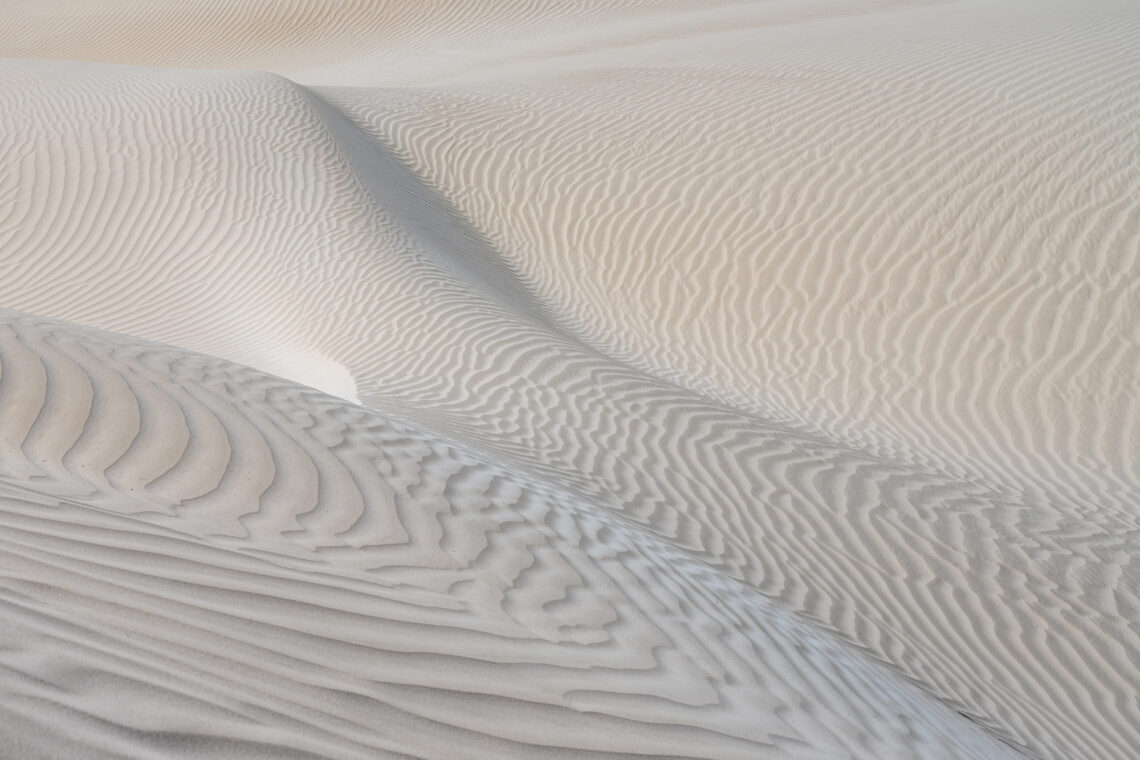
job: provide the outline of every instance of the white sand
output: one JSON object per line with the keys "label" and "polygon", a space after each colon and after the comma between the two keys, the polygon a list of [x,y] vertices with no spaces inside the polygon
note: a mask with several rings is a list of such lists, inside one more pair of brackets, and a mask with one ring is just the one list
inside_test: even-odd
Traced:
{"label": "white sand", "polygon": [[711,758],[1135,758],[1140,732],[1140,5],[1121,1],[789,2],[438,2],[10,0],[0,24],[0,378],[0,757],[531,758],[630,755]]}

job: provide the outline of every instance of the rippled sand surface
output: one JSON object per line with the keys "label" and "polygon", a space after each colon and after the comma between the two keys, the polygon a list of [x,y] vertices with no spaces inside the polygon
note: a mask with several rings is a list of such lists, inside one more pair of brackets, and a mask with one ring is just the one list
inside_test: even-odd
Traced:
{"label": "rippled sand surface", "polygon": [[638,0],[599,1],[9,0],[0,21],[0,758],[78,758],[952,758],[1133,759],[1140,742],[1140,5],[1130,1]]}

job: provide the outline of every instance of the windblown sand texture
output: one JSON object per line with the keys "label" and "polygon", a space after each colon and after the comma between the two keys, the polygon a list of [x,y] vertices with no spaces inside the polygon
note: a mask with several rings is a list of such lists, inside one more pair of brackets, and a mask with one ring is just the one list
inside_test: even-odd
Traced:
{"label": "windblown sand texture", "polygon": [[852,0],[660,1],[6,0],[0,21],[0,758],[847,758],[1135,759],[1140,747],[1140,5],[1130,0]]}

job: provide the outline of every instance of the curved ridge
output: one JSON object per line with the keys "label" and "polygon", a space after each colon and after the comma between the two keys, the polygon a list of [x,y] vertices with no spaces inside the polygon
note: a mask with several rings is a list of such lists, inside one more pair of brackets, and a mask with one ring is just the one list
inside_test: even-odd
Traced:
{"label": "curved ridge", "polygon": [[[19,404],[32,418],[0,414],[0,521],[3,525],[4,617],[17,633],[4,648],[4,713],[79,730],[90,721],[117,753],[166,747],[176,754],[211,752],[223,738],[255,753],[321,757],[444,756],[460,741],[471,758],[564,750],[578,756],[776,757],[805,752],[850,756],[997,757],[1001,747],[941,705],[805,625],[749,590],[622,519],[370,411],[217,359],[7,312],[0,333],[0,407]],[[230,456],[197,457],[182,426],[201,431],[209,423]],[[148,694],[148,709],[129,718],[105,701],[113,693]],[[48,656],[57,664],[87,662],[86,677],[25,670]],[[107,424],[123,404],[139,408],[138,425]],[[148,428],[174,431],[161,446],[146,443]],[[49,400],[58,394],[80,399],[65,414]],[[524,665],[529,677],[502,679]],[[835,690],[837,677],[859,688]]]}

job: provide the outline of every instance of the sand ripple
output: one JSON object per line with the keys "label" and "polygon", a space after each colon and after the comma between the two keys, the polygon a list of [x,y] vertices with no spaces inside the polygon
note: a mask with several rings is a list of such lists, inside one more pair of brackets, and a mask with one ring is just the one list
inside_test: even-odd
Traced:
{"label": "sand ripple", "polygon": [[20,757],[329,757],[1130,758],[1140,744],[1140,124],[1140,18],[1129,2],[783,3],[474,3],[301,3],[81,4],[13,2],[1,49],[0,92],[0,307],[0,395],[0,755]]}

